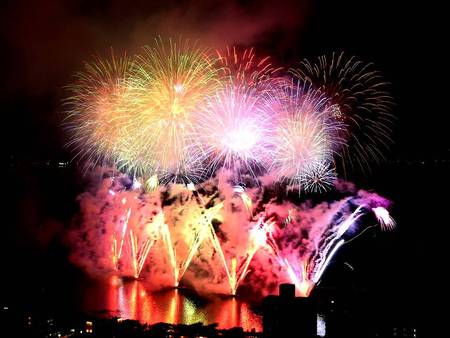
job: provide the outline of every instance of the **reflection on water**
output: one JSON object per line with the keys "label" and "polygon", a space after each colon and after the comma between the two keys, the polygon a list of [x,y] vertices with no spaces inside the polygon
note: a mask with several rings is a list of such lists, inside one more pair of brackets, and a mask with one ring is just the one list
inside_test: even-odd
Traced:
{"label": "reflection on water", "polygon": [[261,317],[253,311],[248,303],[237,298],[212,296],[207,299],[197,296],[186,290],[171,289],[155,292],[148,291],[143,282],[134,280],[125,281],[113,276],[108,282],[99,283],[88,288],[84,294],[83,305],[84,310],[93,313],[104,313],[108,315],[138,320],[150,324],[161,322],[190,324],[201,322],[205,324],[217,323],[219,328],[243,327],[247,331],[253,330],[262,331]]}

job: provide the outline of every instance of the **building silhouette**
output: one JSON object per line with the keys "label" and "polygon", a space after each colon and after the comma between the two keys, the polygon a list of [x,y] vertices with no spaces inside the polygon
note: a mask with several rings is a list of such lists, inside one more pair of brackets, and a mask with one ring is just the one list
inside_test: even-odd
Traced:
{"label": "building silhouette", "polygon": [[264,337],[269,338],[282,337],[289,333],[289,337],[310,338],[316,337],[317,327],[317,322],[316,303],[314,298],[295,297],[295,286],[292,284],[281,284],[279,287],[279,296],[267,296],[263,302],[263,329]]}

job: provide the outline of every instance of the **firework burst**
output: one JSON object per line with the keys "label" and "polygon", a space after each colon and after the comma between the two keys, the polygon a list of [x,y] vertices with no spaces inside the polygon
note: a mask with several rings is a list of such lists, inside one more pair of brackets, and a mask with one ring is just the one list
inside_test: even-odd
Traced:
{"label": "firework burst", "polygon": [[348,163],[352,168],[359,167],[363,169],[369,169],[370,160],[379,160],[383,158],[382,150],[386,148],[391,143],[390,136],[390,129],[394,118],[390,112],[393,103],[392,98],[387,91],[388,83],[383,80],[379,71],[375,70],[372,64],[366,64],[353,57],[348,57],[343,53],[333,53],[330,57],[320,56],[314,63],[307,60],[301,61],[299,68],[291,70],[292,74],[306,84],[321,91],[330,99],[326,106],[330,115],[334,120],[342,122],[346,128],[341,130],[340,136],[347,140],[341,149],[343,164]]}
{"label": "firework burst", "polygon": [[[68,109],[66,125],[72,135],[71,145],[88,166],[109,164],[123,172],[121,177],[110,179],[119,189],[104,184],[96,194],[87,193],[82,197],[95,204],[82,204],[82,210],[88,215],[86,225],[91,237],[83,230],[79,246],[83,265],[87,260],[86,251],[93,253],[93,261],[105,263],[106,268],[137,278],[147,275],[169,275],[172,285],[178,286],[184,277],[189,285],[194,278],[208,278],[215,283],[228,280],[229,289],[233,296],[252,270],[262,282],[268,276],[290,279],[302,295],[308,295],[342,245],[362,228],[359,223],[370,208],[382,230],[391,230],[396,226],[387,209],[387,201],[371,193],[361,193],[353,198],[346,195],[339,201],[321,203],[313,207],[297,203],[300,197],[280,194],[280,188],[287,187],[310,193],[320,193],[331,189],[336,181],[337,159],[342,153],[343,163],[364,167],[371,158],[380,159],[382,146],[388,143],[392,101],[378,72],[354,58],[346,58],[342,53],[320,58],[314,63],[304,60],[298,69],[289,71],[294,79],[280,78],[279,69],[272,66],[268,57],[258,59],[252,49],[228,48],[216,58],[188,41],[158,39],[153,46],[144,48],[142,54],[133,59],[112,57],[106,61],[96,58],[78,74],[76,83],[69,88],[72,95],[66,102]],[[280,264],[276,269],[263,265],[265,252],[270,255],[268,262]],[[107,245],[96,252],[97,238],[107,238]],[[154,248],[167,250],[166,255],[153,255]],[[103,252],[107,252],[108,260],[97,259]],[[220,264],[210,264],[217,256]],[[152,256],[152,264],[145,265]],[[261,264],[253,270],[252,264]],[[87,242],[90,250],[84,250]]]}
{"label": "firework burst", "polygon": [[304,172],[301,178],[301,186],[306,192],[321,193],[326,191],[332,189],[336,180],[336,175],[335,170],[331,167],[329,163],[313,163],[305,168]]}
{"label": "firework burst", "polygon": [[293,82],[291,86],[284,87],[281,91],[276,94],[276,102],[273,107],[277,112],[278,116],[273,138],[272,155],[272,166],[271,171],[281,178],[287,180],[289,184],[301,187],[303,178],[311,176],[311,169],[318,165],[332,162],[336,147],[340,143],[340,139],[334,136],[341,127],[340,123],[330,120],[326,112],[327,98],[319,92],[303,86],[298,82]]}
{"label": "firework burst", "polygon": [[270,144],[271,126],[271,118],[267,111],[264,97],[257,95],[256,91],[250,87],[228,84],[207,99],[197,122],[197,139],[201,145],[201,153],[205,158],[204,162],[209,173],[214,173],[217,168],[223,167],[233,170],[237,177],[243,174],[250,174],[255,177],[259,173],[264,172],[269,161],[267,150]]}
{"label": "firework burst", "polygon": [[110,59],[104,60],[97,56],[91,63],[85,63],[83,71],[76,74],[76,82],[67,88],[71,95],[65,102],[67,109],[67,116],[64,123],[72,137],[67,145],[75,150],[77,158],[83,161],[87,169],[104,164],[116,164],[121,161],[117,154],[126,151],[123,147],[127,136],[123,132],[128,123],[129,114],[127,109],[126,88],[125,83],[128,78],[133,62],[126,56],[116,57],[112,51]]}
{"label": "firework burst", "polygon": [[202,173],[200,160],[193,156],[191,149],[195,145],[194,132],[194,117],[198,112],[199,108],[208,95],[212,94],[219,84],[213,58],[208,57],[208,51],[197,48],[195,44],[180,40],[177,42],[158,39],[153,47],[144,47],[143,56],[138,56],[128,86],[130,97],[129,105],[132,112],[126,134],[133,136],[128,145],[127,150],[126,165],[139,174],[157,175],[160,181],[165,182],[181,180],[189,181],[197,179]]}

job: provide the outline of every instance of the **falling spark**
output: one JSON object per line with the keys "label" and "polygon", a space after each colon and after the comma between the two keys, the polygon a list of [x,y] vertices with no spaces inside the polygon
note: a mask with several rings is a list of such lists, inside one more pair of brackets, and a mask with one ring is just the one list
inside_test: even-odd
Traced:
{"label": "falling spark", "polygon": [[376,207],[372,209],[379,223],[382,230],[392,230],[395,228],[396,224],[395,220],[391,217],[388,211],[388,210],[383,207]]}

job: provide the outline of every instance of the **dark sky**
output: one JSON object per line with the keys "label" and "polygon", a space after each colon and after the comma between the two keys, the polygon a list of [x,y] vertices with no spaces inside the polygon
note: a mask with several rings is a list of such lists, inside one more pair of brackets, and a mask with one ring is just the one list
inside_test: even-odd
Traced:
{"label": "dark sky", "polygon": [[[4,119],[3,127],[7,156],[27,160],[53,158],[71,158],[63,147],[65,137],[60,126],[62,117],[60,102],[64,95],[63,87],[70,83],[72,74],[95,53],[107,54],[110,47],[133,54],[157,35],[193,38],[213,47],[229,45],[255,46],[257,50],[270,55],[281,65],[293,64],[303,57],[313,57],[336,50],[344,50],[365,60],[374,62],[391,83],[396,105],[394,112],[398,119],[393,133],[394,145],[388,157],[412,159],[450,159],[450,147],[446,121],[448,113],[447,97],[439,94],[446,64],[439,61],[444,42],[441,21],[432,13],[439,9],[426,7],[424,1],[418,4],[385,0],[371,1],[220,1],[173,1],[121,1],[59,0],[37,1],[2,1],[0,18],[2,47],[1,108]],[[424,234],[434,233],[438,227],[445,223],[437,211],[444,200],[437,195],[446,189],[448,167],[425,167],[380,165],[369,177],[361,180],[371,188],[376,188],[394,200],[400,229],[388,239],[382,237],[370,249],[384,251],[384,254],[361,254],[370,263],[361,270],[372,279],[372,288],[377,283],[383,284],[381,291],[410,314],[419,311],[418,307],[409,307],[405,300],[421,287],[417,274],[428,274],[424,270],[431,259],[426,256],[435,246]],[[31,205],[34,213],[51,213],[54,220],[45,225],[60,235],[62,221],[71,211],[66,202],[75,199],[74,192],[78,189],[59,176],[38,182],[32,176],[24,183],[20,173],[14,171],[6,189],[13,191],[12,207],[18,215]],[[11,236],[24,233],[27,222],[12,215],[9,226]],[[68,197],[55,201],[62,184]],[[386,270],[375,275],[371,269],[381,269],[384,263],[376,260],[386,260]],[[38,193],[45,195],[38,208],[35,204]]]}

